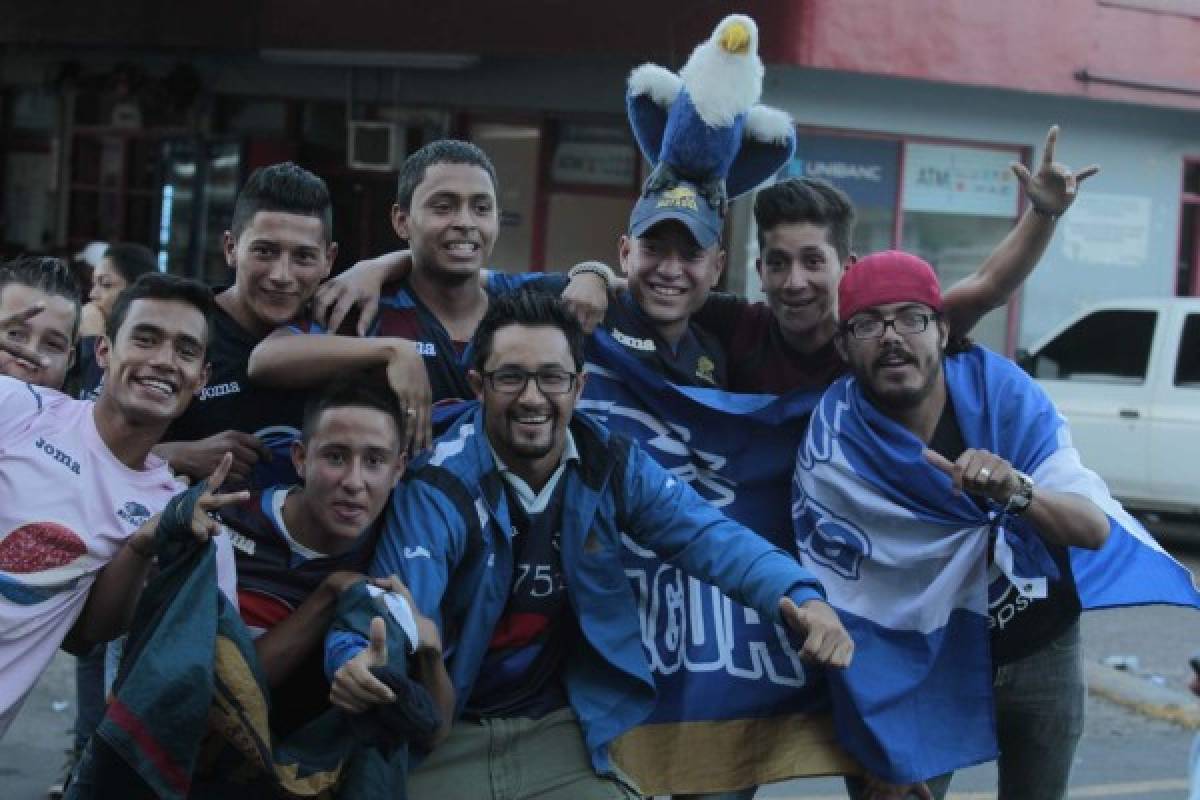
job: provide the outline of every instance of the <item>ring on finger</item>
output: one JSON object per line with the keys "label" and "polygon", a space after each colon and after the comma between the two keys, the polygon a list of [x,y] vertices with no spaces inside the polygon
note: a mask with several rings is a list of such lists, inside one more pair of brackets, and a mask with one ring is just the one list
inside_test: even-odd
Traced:
{"label": "ring on finger", "polygon": [[984,467],[979,470],[978,476],[978,480],[982,481],[986,481],[990,478],[991,472],[989,468]]}

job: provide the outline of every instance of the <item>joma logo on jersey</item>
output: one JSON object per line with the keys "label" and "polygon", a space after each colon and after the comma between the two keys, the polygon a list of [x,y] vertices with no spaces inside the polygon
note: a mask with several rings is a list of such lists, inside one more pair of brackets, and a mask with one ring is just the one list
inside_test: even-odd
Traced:
{"label": "joma logo on jersey", "polygon": [[424,357],[436,357],[436,350],[435,346],[432,342],[418,341],[414,343],[417,354]]}
{"label": "joma logo on jersey", "polygon": [[61,464],[75,474],[79,475],[81,471],[81,464],[69,454],[48,442],[43,438],[39,438],[35,443],[35,447]]}
{"label": "joma logo on jersey", "polygon": [[611,332],[613,339],[620,344],[626,347],[637,350],[649,352],[656,351],[654,340],[634,337],[614,328]]}
{"label": "joma logo on jersey", "polygon": [[239,393],[241,390],[238,382],[234,381],[226,383],[205,387],[198,398],[202,401]]}

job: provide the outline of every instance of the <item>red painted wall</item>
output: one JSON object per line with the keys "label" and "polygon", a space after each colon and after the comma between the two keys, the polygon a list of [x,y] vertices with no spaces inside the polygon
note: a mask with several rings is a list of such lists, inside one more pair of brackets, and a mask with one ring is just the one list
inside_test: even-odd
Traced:
{"label": "red painted wall", "polygon": [[240,51],[280,48],[390,51],[462,52],[490,56],[611,55],[631,62],[648,58],[676,68],[722,16],[740,10],[759,21],[762,54],[766,62],[1200,109],[1200,96],[1114,87],[1077,80],[1078,71],[1155,84],[1172,84],[1200,90],[1200,20],[1195,16],[1130,9],[1121,3],[1200,8],[1196,0],[682,0],[219,0],[177,4],[160,0],[101,0],[80,15],[77,0],[36,0],[0,24],[0,42],[26,47],[44,44]]}
{"label": "red painted wall", "polygon": [[1125,80],[1190,87],[1200,95],[1200,19],[1192,16],[1119,7],[1120,0],[885,0],[795,0],[805,9],[803,28],[781,60],[805,66],[1051,93],[1200,109],[1200,96],[1123,88],[1079,81],[1075,76],[1079,70]]}

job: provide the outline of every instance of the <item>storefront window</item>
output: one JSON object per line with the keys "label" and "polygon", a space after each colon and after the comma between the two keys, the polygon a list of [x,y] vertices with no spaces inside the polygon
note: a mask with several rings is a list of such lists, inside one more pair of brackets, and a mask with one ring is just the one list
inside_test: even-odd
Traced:
{"label": "storefront window", "polygon": [[[1019,154],[1013,151],[916,143],[906,143],[904,150],[904,173],[902,197],[903,221],[901,248],[916,253],[930,262],[937,270],[943,289],[947,289],[976,270],[1010,229],[1016,216],[1019,191],[1017,183],[1008,166]],[[972,332],[972,337],[985,346],[1003,352],[1007,338],[1007,309],[1006,305],[987,315]]]}
{"label": "storefront window", "polygon": [[[846,135],[807,129],[798,132],[797,155],[784,171],[784,176],[824,179],[846,192],[856,205],[857,219],[853,240],[853,249],[859,256],[896,247],[921,255],[935,267],[945,290],[975,271],[1015,224],[1021,191],[1008,165],[1021,159],[1021,149],[965,146],[919,142],[886,135]],[[971,332],[974,340],[1003,353],[1010,340],[1008,306],[989,313]]]}

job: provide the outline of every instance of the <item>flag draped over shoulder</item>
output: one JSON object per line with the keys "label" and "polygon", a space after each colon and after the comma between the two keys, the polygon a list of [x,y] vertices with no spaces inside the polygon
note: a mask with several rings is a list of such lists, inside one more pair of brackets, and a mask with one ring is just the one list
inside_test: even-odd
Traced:
{"label": "flag draped over shoulder", "polygon": [[[1045,593],[1046,583],[1060,578],[1040,537],[1023,519],[983,510],[965,494],[954,495],[949,479],[923,459],[924,443],[870,405],[854,377],[836,382],[819,402],[798,459],[793,486],[793,518],[803,561],[821,580],[856,644],[854,663],[846,670],[829,675],[839,741],[872,773],[899,783],[921,780],[996,757],[988,621],[988,552],[1016,591],[1035,597]],[[966,447],[991,451],[1031,475],[1039,488],[1082,494],[1104,511],[1110,521],[1110,538],[1099,552],[1070,548],[1071,566],[1084,609],[1151,603],[1200,606],[1191,578],[1109,494],[1103,482],[1080,463],[1066,423],[1038,385],[1010,361],[979,348],[944,360],[946,381]]]}
{"label": "flag draped over shoulder", "polygon": [[[626,570],[637,598],[646,653],[656,681],[659,701],[651,718],[616,742],[612,756],[650,794],[705,792],[747,787],[798,776],[854,772],[854,766],[834,743],[823,672],[803,667],[783,628],[723,596],[716,588],[691,578],[624,537]],[[778,398],[674,387],[630,357],[603,331],[596,331],[589,344],[586,388],[579,406],[612,429],[637,439],[649,454],[723,512],[789,552],[796,552],[788,510],[790,478],[808,414],[818,397],[812,393]]]}
{"label": "flag draped over shoulder", "polygon": [[[95,735],[91,738],[68,790],[67,798],[219,798],[223,800],[269,797],[403,799],[408,749],[379,747],[355,734],[345,715],[331,709],[280,741],[268,727],[270,693],[249,633],[234,607],[217,588],[215,546],[210,542],[198,546],[182,526],[204,485],[200,484],[170,502],[157,533],[160,573],[147,585],[135,613],[111,703]],[[337,624],[364,630],[374,615],[387,619],[389,641],[408,642],[401,628],[373,602],[364,583],[343,591],[336,615]],[[405,646],[389,648],[403,669]]]}

